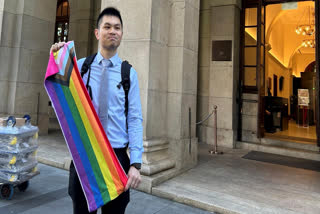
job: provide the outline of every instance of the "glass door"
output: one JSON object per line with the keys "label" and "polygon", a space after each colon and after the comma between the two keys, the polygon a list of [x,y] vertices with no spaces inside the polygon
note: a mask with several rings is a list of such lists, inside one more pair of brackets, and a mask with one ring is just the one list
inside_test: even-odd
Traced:
{"label": "glass door", "polygon": [[257,65],[256,69],[257,73],[257,77],[258,99],[258,104],[257,133],[257,137],[260,138],[264,136],[264,107],[265,85],[265,22],[266,18],[265,1],[263,0],[259,0],[257,14],[258,14],[257,39]]}
{"label": "glass door", "polygon": [[[265,43],[266,15],[266,5],[294,2],[291,0],[243,0],[243,7],[241,19],[241,53],[240,68],[241,72],[240,79],[239,102],[238,140],[241,140],[242,124],[242,107],[243,101],[242,97],[243,93],[257,94],[258,98],[257,135],[258,138],[262,138],[264,135],[265,126],[264,128],[264,98],[267,93],[265,71],[265,57],[266,47]],[[320,52],[320,47],[319,45],[320,41],[319,34],[320,27],[319,9],[320,5],[319,0],[315,1],[316,31],[316,80],[316,107],[315,111],[316,117],[316,129],[318,146],[320,147],[320,112],[319,114],[320,106],[320,74],[319,76],[320,68],[319,62]],[[296,0],[295,2],[307,1],[308,0]],[[249,100],[252,102],[255,100]]]}
{"label": "glass door", "polygon": [[319,98],[320,94],[319,91],[320,87],[320,83],[319,72],[320,72],[319,67],[320,47],[319,43],[320,41],[320,36],[319,32],[320,28],[320,24],[319,9],[320,5],[319,0],[316,0],[315,3],[315,24],[316,29],[315,33],[316,45],[316,104],[315,108],[316,118],[316,124],[317,144],[319,148],[320,146],[320,123],[319,104],[320,106]]}
{"label": "glass door", "polygon": [[[242,72],[241,78],[242,92],[249,93],[258,94],[258,106],[257,129],[257,137],[259,138],[263,137],[264,133],[263,102],[263,98],[265,94],[265,0],[259,0],[255,1],[244,1],[244,17],[242,17],[242,25],[244,29],[242,29],[242,34],[244,37],[242,44],[243,49],[242,50],[241,70]],[[242,100],[240,100],[240,105],[242,104]]]}

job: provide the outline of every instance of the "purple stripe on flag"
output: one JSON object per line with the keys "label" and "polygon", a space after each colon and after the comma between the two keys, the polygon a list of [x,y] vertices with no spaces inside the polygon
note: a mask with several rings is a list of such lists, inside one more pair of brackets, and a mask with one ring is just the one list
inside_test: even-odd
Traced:
{"label": "purple stripe on flag", "polygon": [[90,187],[90,183],[89,182],[79,155],[74,141],[67,122],[63,113],[63,111],[60,105],[59,98],[58,98],[52,83],[49,81],[45,81],[45,86],[46,84],[47,91],[50,96],[52,103],[55,103],[54,107],[55,111],[58,116],[61,128],[63,129],[64,136],[66,140],[69,150],[72,154],[73,159],[76,159],[77,164],[76,168],[79,175],[81,175],[81,180],[83,184],[81,188],[85,188],[84,191],[86,192],[90,192],[90,194],[86,194],[87,198],[87,202],[89,202],[91,207],[95,210],[97,209],[97,206]]}

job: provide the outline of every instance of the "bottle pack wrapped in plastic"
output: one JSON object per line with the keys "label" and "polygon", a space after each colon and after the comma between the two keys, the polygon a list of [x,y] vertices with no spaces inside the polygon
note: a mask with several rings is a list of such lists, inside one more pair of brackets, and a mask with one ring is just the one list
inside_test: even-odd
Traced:
{"label": "bottle pack wrapped in plastic", "polygon": [[37,164],[36,154],[38,146],[38,127],[31,125],[30,121],[30,117],[18,118],[11,117],[7,118],[0,118],[0,181],[18,182],[28,174],[34,171]]}
{"label": "bottle pack wrapped in plastic", "polygon": [[24,152],[24,150],[29,149],[36,149],[38,146],[38,140],[37,142],[38,134],[38,128],[35,126],[29,125],[25,125],[27,126],[15,127],[1,127],[0,125],[0,153],[3,151],[8,152],[8,151],[17,153]]}
{"label": "bottle pack wrapped in plastic", "polygon": [[36,155],[37,151],[36,150],[34,151],[30,151],[23,153],[0,153],[0,172],[2,169],[7,170],[11,170],[15,172],[18,171],[20,171],[20,168],[22,168],[31,163],[37,163]]}
{"label": "bottle pack wrapped in plastic", "polygon": [[0,180],[5,181],[12,182],[12,183],[21,181],[28,180],[29,177],[33,177],[31,176],[35,173],[37,173],[37,167],[34,165],[30,165],[30,167],[29,168],[25,168],[24,171],[16,172],[4,171],[0,171]]}
{"label": "bottle pack wrapped in plastic", "polygon": [[22,172],[27,171],[36,166],[37,165],[37,161],[34,161],[30,160],[24,163],[21,161],[16,162],[16,164],[10,165],[12,164],[7,165],[3,164],[4,167],[2,168],[0,168],[0,175],[1,173],[1,172],[10,173],[12,173],[17,174]]}

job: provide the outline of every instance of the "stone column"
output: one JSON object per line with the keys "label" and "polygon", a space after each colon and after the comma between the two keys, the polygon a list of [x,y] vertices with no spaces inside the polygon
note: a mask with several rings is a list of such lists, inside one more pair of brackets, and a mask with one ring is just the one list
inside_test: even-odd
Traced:
{"label": "stone column", "polygon": [[[197,162],[197,140],[195,136],[196,120],[197,84],[198,43],[199,25],[199,20],[200,0],[192,0],[178,1],[173,0],[171,6],[170,31],[169,42],[168,46],[169,52],[168,83],[167,114],[167,126],[168,138],[170,142],[170,151],[176,162],[176,168],[180,171],[188,169],[194,166]],[[191,118],[189,118],[189,109],[191,113]]]}
{"label": "stone column", "polygon": [[3,17],[4,9],[4,0],[0,0],[0,40],[1,42],[2,28]]}
{"label": "stone column", "polygon": [[18,117],[28,113],[31,116],[33,124],[38,124],[41,133],[46,132],[47,128],[48,115],[47,111],[48,99],[43,85],[43,81],[47,65],[49,48],[53,41],[54,37],[54,28],[56,9],[56,0],[45,0],[23,1],[2,0],[0,3],[0,30],[1,34],[0,43],[0,62],[1,66],[0,81],[0,96],[2,100],[0,107],[0,111],[2,115],[13,115]]}
{"label": "stone column", "polygon": [[[212,112],[212,106],[209,106],[209,89],[211,53],[210,47],[211,39],[211,7],[209,1],[200,0],[200,18],[199,41],[199,47],[198,78],[197,101],[197,121],[203,120],[208,114]],[[207,142],[207,136],[208,124],[208,120],[203,123],[197,126],[197,135],[199,139],[199,142]],[[210,120],[214,119],[212,115],[209,119]]]}
{"label": "stone column", "polygon": [[98,44],[94,34],[94,30],[96,26],[96,21],[101,9],[101,0],[89,0],[91,1],[83,0],[69,0],[70,9],[69,34],[68,38],[70,42],[72,39],[75,43],[77,58],[79,59],[87,56],[97,52]]}
{"label": "stone column", "polygon": [[192,120],[195,121],[197,45],[198,25],[198,1],[146,0],[127,1],[123,0],[102,0],[102,8],[109,6],[116,6],[121,11],[124,27],[124,36],[119,51],[120,56],[132,63],[138,74],[144,122],[144,149],[142,170],[143,180],[140,189],[150,193],[153,186],[175,175],[181,170],[193,166],[196,160],[195,133],[195,125],[191,127],[192,148],[189,156],[188,119],[188,110],[190,106],[193,116]]}
{"label": "stone column", "polygon": [[[232,41],[232,48],[231,52],[232,54],[231,61],[210,61],[209,100],[209,110],[216,104],[218,107],[217,120],[218,132],[218,145],[225,146],[231,148],[235,148],[236,135],[237,129],[237,105],[236,100],[238,87],[239,73],[239,54],[240,50],[239,46],[240,36],[240,1],[210,1],[211,19],[211,35],[210,48],[211,55],[210,59],[212,59],[212,50],[216,47],[212,47],[212,41],[227,40]],[[213,120],[209,120],[207,130],[207,143],[213,144]]]}

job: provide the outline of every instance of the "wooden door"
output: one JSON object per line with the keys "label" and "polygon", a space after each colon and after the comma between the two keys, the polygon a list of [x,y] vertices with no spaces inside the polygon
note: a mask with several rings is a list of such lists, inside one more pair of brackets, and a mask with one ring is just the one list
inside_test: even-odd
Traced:
{"label": "wooden door", "polygon": [[319,95],[320,97],[319,89],[320,91],[320,86],[319,79],[320,81],[319,75],[320,69],[319,71],[319,67],[320,47],[320,43],[319,45],[320,39],[320,32],[319,34],[320,26],[320,20],[319,9],[320,5],[319,0],[316,0],[315,3],[315,19],[316,29],[315,33],[316,45],[316,104],[315,108],[316,120],[316,128],[317,140],[317,144],[320,148],[320,116],[319,112],[320,108]]}
{"label": "wooden door", "polygon": [[263,0],[259,0],[257,13],[258,11],[257,18],[258,18],[257,23],[257,65],[256,69],[257,75],[256,73],[257,78],[258,98],[258,108],[257,129],[257,137],[261,139],[264,135],[264,101],[263,101],[265,94],[265,24],[266,16],[265,1]]}

